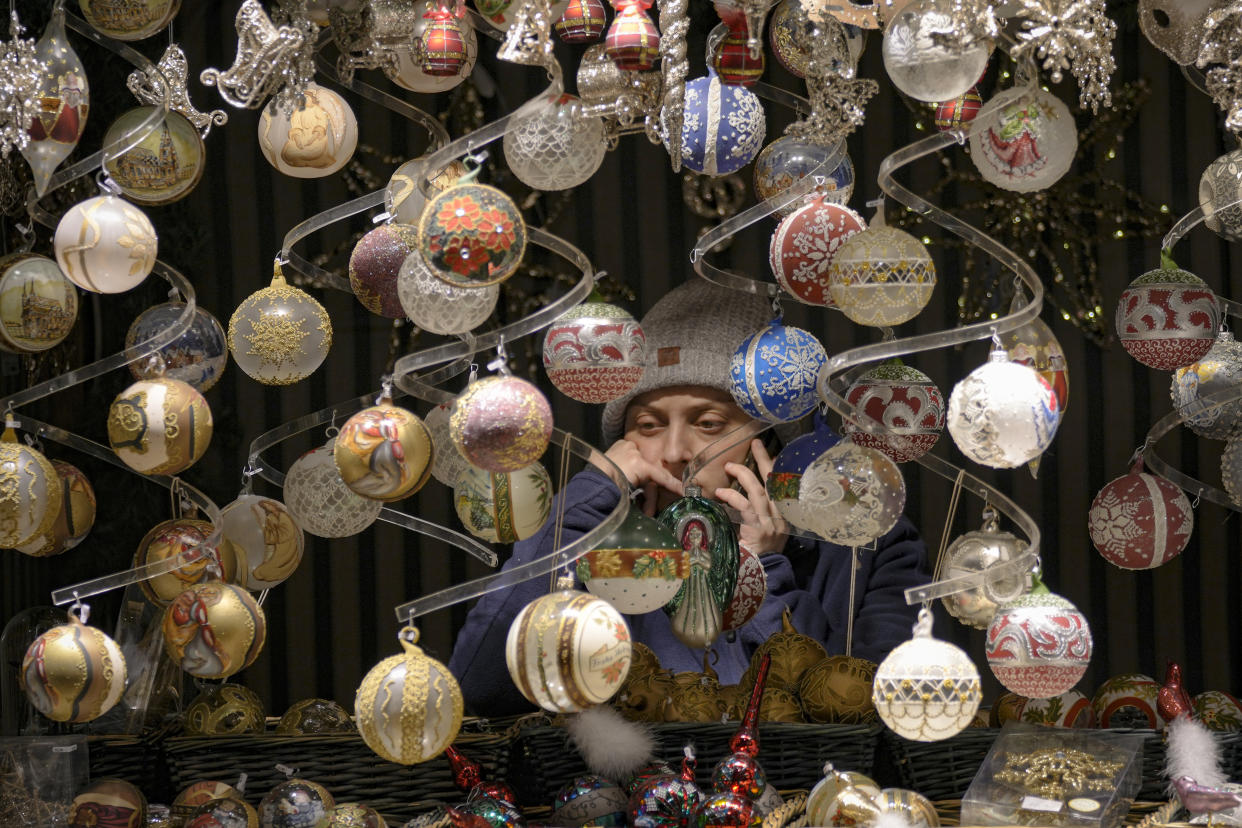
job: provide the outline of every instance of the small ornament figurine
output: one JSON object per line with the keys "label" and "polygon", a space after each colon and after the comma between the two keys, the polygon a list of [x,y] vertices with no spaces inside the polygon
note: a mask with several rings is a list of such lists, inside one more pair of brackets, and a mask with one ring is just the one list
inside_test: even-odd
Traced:
{"label": "small ornament figurine", "polygon": [[603,34],[607,23],[606,9],[602,0],[571,0],[562,15],[554,25],[554,29],[562,41],[574,44],[597,42]]}
{"label": "small ornament figurine", "polygon": [[893,360],[868,372],[854,381],[846,393],[846,401],[862,414],[883,425],[895,438],[862,430],[849,420],[842,424],[842,434],[849,435],[856,444],[881,451],[896,463],[909,462],[923,456],[935,445],[944,429],[945,417],[945,403],[941,391],[926,374],[897,360]]}
{"label": "small ornament figurine", "polygon": [[527,239],[527,230],[522,214],[510,197],[494,187],[477,183],[474,179],[478,173],[477,169],[458,178],[457,183],[432,197],[424,210],[418,226],[418,246],[428,267],[435,276],[453,285],[461,287],[482,287],[504,281],[516,271],[524,255]]}
{"label": "small ornament figurine", "polygon": [[805,718],[810,722],[863,723],[873,721],[877,717],[870,693],[878,664],[863,659],[841,654],[822,659],[803,673],[797,688],[797,693]]}
{"label": "small ornament figurine", "polygon": [[1125,728],[1162,729],[1166,721],[1157,713],[1157,698],[1160,685],[1152,678],[1143,674],[1129,673],[1112,677],[1100,685],[1092,699],[1092,706],[1100,728]]}
{"label": "small ornament figurine", "polygon": [[313,55],[319,32],[318,27],[310,14],[295,14],[287,25],[275,26],[259,0],[244,0],[235,17],[238,45],[233,65],[226,70],[209,68],[199,73],[203,85],[216,85],[225,101],[235,107],[257,109],[274,92],[287,111],[306,87],[314,70]]}
{"label": "small ornament figurine", "polygon": [[818,401],[818,386],[819,376],[828,359],[825,349],[812,334],[800,328],[782,324],[779,317],[765,327],[745,338],[735,350],[730,363],[730,391],[735,402],[751,417],[773,423],[791,422],[801,418],[814,409]]}
{"label": "small ornament figurine", "polygon": [[834,305],[856,324],[874,326],[896,326],[908,321],[918,315],[930,300],[937,280],[935,265],[923,244],[914,236],[885,224],[882,203],[868,228],[845,239],[832,257],[827,273],[829,294]]}
{"label": "small ornament figurine", "polygon": [[307,293],[286,283],[278,259],[270,285],[252,294],[238,306],[230,319],[228,330],[229,349],[239,367],[249,376],[266,385],[289,385],[306,378],[322,364],[332,344],[332,327],[330,318],[322,306]]}
{"label": "small ornament figurine", "polygon": [[273,787],[261,800],[258,809],[261,828],[302,828],[306,826],[321,826],[326,823],[328,812],[335,807],[335,799],[325,788],[314,782],[302,779],[291,778]]}
{"label": "small ornament figurine", "polygon": [[141,3],[118,3],[114,0],[80,0],[79,4],[83,15],[91,26],[104,35],[121,41],[135,41],[150,37],[168,26],[180,9],[181,0],[151,0]]}
{"label": "small ornament figurine", "polygon": [[357,300],[372,313],[390,319],[401,319],[405,314],[398,297],[399,274],[407,257],[417,249],[416,228],[395,222],[382,224],[365,234],[354,247],[350,257],[348,269],[350,284]]}
{"label": "small ornament figurine", "polygon": [[[108,158],[105,164],[106,171],[127,198],[142,205],[160,205],[172,203],[185,197],[198,185],[205,167],[205,146],[199,130],[182,114],[169,110],[164,112],[162,121],[149,131],[139,143],[118,156]],[[154,113],[156,106],[141,106],[127,111],[115,120],[104,135],[103,144],[107,146],[119,141],[128,141]]]}
{"label": "small ornament figurine", "polygon": [[532,536],[544,525],[551,511],[552,483],[547,471],[540,463],[533,464],[513,472],[489,472],[469,466],[455,484],[453,500],[458,517],[471,534],[491,543],[512,543]]}
{"label": "small ornament figurine", "polygon": [[600,828],[618,828],[625,825],[628,798],[620,785],[596,774],[577,777],[559,790],[552,803],[553,813],[552,821],[567,828],[581,828],[588,825]]}
{"label": "small ornament figurine", "polygon": [[[163,366],[163,376],[188,383],[201,393],[205,393],[218,382],[228,362],[228,347],[226,335],[220,323],[212,314],[200,307],[195,307],[190,325],[182,335],[155,352]],[[148,308],[134,320],[126,334],[126,355],[133,359],[128,368],[135,379],[150,379],[157,375],[159,362],[152,364],[148,358],[138,356],[139,345],[152,339],[181,316],[186,306],[184,302],[174,301]]]}
{"label": "small ornament figurine", "polygon": [[222,555],[233,559],[237,562],[239,582],[252,590],[268,589],[284,582],[295,571],[301,562],[305,546],[304,534],[287,507],[280,500],[245,493],[221,509],[221,526],[220,547]]}
{"label": "small ornament figurine", "polygon": [[847,438],[826,451],[807,468],[800,485],[799,495],[800,509],[813,516],[814,524],[811,529],[825,539],[844,546],[864,546],[880,538],[895,526],[905,506],[906,494],[904,479],[897,465],[886,455],[877,450],[859,445]]}
{"label": "small ornament figurine", "polygon": [[413,251],[402,263],[397,280],[397,295],[402,308],[413,324],[429,332],[444,335],[461,334],[478,327],[492,315],[500,295],[499,285],[491,285],[480,288],[462,287],[448,283],[434,276],[419,251]]}
{"label": "small ornament figurine", "polygon": [[57,722],[86,722],[97,718],[110,710],[121,698],[127,682],[126,663],[118,644],[100,630],[86,625],[90,607],[78,603],[69,613],[68,623],[52,628],[30,644],[21,663],[20,683],[32,705],[45,716]]}
{"label": "small ornament figurine", "polygon": [[959,450],[973,461],[995,468],[1013,468],[1038,457],[1050,445],[1060,421],[1058,400],[1047,380],[1030,367],[1009,361],[1007,353],[997,346],[990,354],[988,362],[957,383],[950,397],[947,418],[948,429]]}
{"label": "small ornament figurine", "polygon": [[16,430],[19,426],[12,414],[6,414],[3,434],[0,438],[0,476],[12,483],[0,490],[0,548],[19,548],[52,529],[63,504],[63,494],[58,475],[53,465],[37,449],[18,441]]}
{"label": "small ornament figurine", "polygon": [[934,103],[953,99],[972,88],[985,72],[992,45],[966,18],[971,6],[948,0],[923,0],[910,4],[888,22],[884,30],[882,53],[885,69],[896,87],[903,93],[917,100]]}
{"label": "small ornament figurine", "polygon": [[1050,592],[1037,579],[1030,592],[999,606],[987,632],[986,651],[989,664],[995,676],[1006,688],[1029,698],[1048,698],[1070,690],[1084,676],[1094,647],[1086,617],[1069,601]]}
{"label": "small ornament figurine", "polygon": [[41,197],[46,191],[56,167],[73,152],[84,130],[89,110],[89,86],[84,66],[65,34],[65,11],[63,3],[54,5],[48,26],[35,46],[34,57],[42,67],[37,98],[41,106],[28,126],[28,142],[21,152],[29,163],[33,174],[36,194]]}
{"label": "small ornament figurine", "polygon": [[934,122],[936,129],[942,131],[961,130],[967,127],[977,116],[983,105],[983,101],[976,87],[972,87],[963,94],[953,99],[937,103],[934,115]]}
{"label": "small ornament figurine", "polygon": [[[769,200],[783,193],[826,161],[834,151],[833,147],[796,136],[785,135],[769,143],[755,159],[753,180],[756,197]],[[818,198],[834,203],[846,204],[853,194],[855,183],[855,171],[851,159],[845,153],[834,169],[823,171],[824,181],[809,193],[778,210],[776,216],[785,217]]]}
{"label": "small ornament figurine", "polygon": [[1047,189],[1068,171],[1077,152],[1078,140],[1075,122],[1067,107],[1055,95],[1037,88],[1013,88],[1000,93],[982,108],[970,133],[971,158],[984,179],[1003,189],[1019,192],[1029,192]]}
{"label": "small ornament figurine", "polygon": [[70,463],[54,460],[50,461],[58,476],[62,495],[57,517],[50,528],[17,547],[18,551],[33,557],[49,557],[57,555],[76,547],[87,536],[95,521],[97,505],[94,490],[86,476]]}
{"label": "small ornament figurine", "polygon": [[92,782],[75,796],[69,810],[68,828],[87,828],[119,826],[123,828],[140,828],[147,825],[147,801],[141,790],[130,782],[119,779],[101,779]]}
{"label": "small ornament figurine", "polygon": [[1183,683],[1181,665],[1169,659],[1167,663],[1165,679],[1157,694],[1157,709],[1162,718],[1170,722],[1181,716],[1191,716],[1193,712],[1193,703]]}
{"label": "small ornament figurine", "polygon": [[608,601],[619,611],[626,614],[641,614],[659,609],[675,595],[689,572],[689,563],[680,543],[666,527],[636,508],[630,508],[623,523],[592,550],[577,561],[575,572],[588,591]]}
{"label": "small ornament figurine", "polygon": [[768,262],[777,281],[785,291],[802,303],[821,306],[832,306],[828,276],[833,257],[846,240],[866,227],[864,219],[851,209],[826,196],[820,196],[783,219],[771,237]]}
{"label": "small ornament figurine", "polygon": [[762,147],[766,134],[766,120],[763,108],[757,96],[748,89],[738,86],[724,86],[716,74],[712,72],[707,76],[686,83],[683,123],[681,133],[681,163],[690,170],[710,176],[723,176],[737,171],[754,159]]}
{"label": "small ornament figurine", "polygon": [[126,86],[142,104],[164,107],[184,117],[198,131],[200,139],[205,139],[213,126],[222,126],[228,122],[228,115],[223,110],[199,111],[191,102],[188,90],[189,63],[184,51],[175,43],[170,43],[156,66],[134,71],[127,77]]}
{"label": "small ornament figurine", "polygon": [[190,587],[174,600],[164,612],[163,629],[166,653],[188,673],[199,678],[227,678],[252,664],[265,643],[266,623],[264,612],[250,593],[240,586],[218,582],[206,582]]}
{"label": "small ornament figurine", "polygon": [[766,481],[766,489],[769,497],[787,521],[799,529],[812,531],[815,521],[816,510],[803,508],[800,498],[801,482],[808,467],[825,452],[839,442],[840,438],[827,424],[820,414],[816,413],[813,418],[814,428],[811,432],[795,438],[787,444],[773,461],[773,468]]}
{"label": "small ornament figurine", "polygon": [[551,408],[545,396],[529,381],[507,374],[502,358],[491,364],[501,368],[502,373],[471,382],[464,392],[457,398],[450,420],[451,438],[464,457],[474,466],[491,472],[514,472],[538,461],[546,449],[553,429]]}
{"label": "small ornament figurine", "polygon": [[1171,388],[1171,394],[1174,406],[1193,432],[1206,439],[1227,440],[1242,421],[1242,398],[1236,398],[1219,404],[1203,402],[1202,398],[1229,389],[1238,389],[1242,384],[1242,347],[1228,330],[1221,330],[1207,354],[1198,361],[1174,372]]}
{"label": "small ornament figurine", "polygon": [[1141,363],[1158,370],[1171,371],[1188,366],[1207,355],[1218,335],[1221,319],[1217,299],[1206,283],[1190,272],[1177,268],[1169,259],[1164,267],[1144,274],[1133,281],[1121,295],[1116,314],[1116,326],[1118,337],[1128,353]]}
{"label": "small ornament figurine", "polygon": [[1088,528],[1093,545],[1105,558],[1118,567],[1134,570],[1155,568],[1176,557],[1184,550],[1194,529],[1194,514],[1189,500],[1182,490],[1162,478],[1146,473],[1141,458],[1137,458],[1128,474],[1110,481],[1094,498],[1088,517]]}
{"label": "small ornament figurine", "polygon": [[196,736],[233,735],[264,732],[266,714],[262,701],[254,691],[236,683],[224,683],[212,689],[205,690],[190,702],[185,711],[183,719],[186,736]]}
{"label": "small ornament figurine", "polygon": [[273,99],[264,109],[258,125],[258,142],[265,159],[282,174],[298,178],[319,178],[338,172],[352,158],[358,142],[358,127],[355,115],[344,98],[332,90],[311,83],[306,85],[303,102],[286,112],[281,110],[277,99]]}
{"label": "small ornament figurine", "polygon": [[364,496],[389,502],[401,499],[418,491],[429,480],[433,450],[430,433],[418,416],[392,403],[390,383],[386,381],[384,390],[375,405],[353,415],[345,423],[335,441],[334,458],[342,479],[351,490]]}
{"label": "small ornament figurine", "polygon": [[150,529],[138,544],[133,563],[135,568],[181,556],[192,549],[196,550],[187,561],[171,571],[140,581],[140,587],[145,597],[158,608],[166,607],[190,586],[210,581],[237,582],[236,560],[230,551],[218,551],[206,543],[213,530],[213,524],[190,517],[182,517],[163,521]]}
{"label": "small ornament figurine", "polygon": [[0,258],[0,296],[10,297],[8,301],[0,302],[0,349],[20,353],[40,353],[60,344],[71,332],[77,319],[79,303],[76,289],[54,261],[43,256],[20,252]]}
{"label": "small ornament figurine", "polygon": [[543,344],[543,364],[550,380],[565,395],[580,402],[603,404],[624,395],[641,379],[646,354],[645,336],[639,323],[624,309],[593,297],[582,304],[570,309],[548,327]]}
{"label": "small ornament figurine", "polygon": [[692,747],[686,746],[680,772],[675,775],[671,773],[652,776],[639,784],[630,795],[627,817],[628,824],[645,828],[687,828],[704,796],[695,782],[696,758]]}
{"label": "small ornament figurine", "polygon": [[660,53],[661,35],[646,11],[651,7],[651,0],[613,0],[616,15],[605,37],[605,48],[608,56],[618,68],[627,71],[647,71],[651,69]]}
{"label": "small ornament figurine", "polygon": [[61,219],[57,226],[54,242],[57,263],[65,275],[82,289],[97,293],[118,293],[130,290],[145,280],[153,268],[157,255],[158,243],[154,227],[144,213],[108,190],[117,186],[106,178],[103,185],[108,194],[88,199],[74,206]]}
{"label": "small ornament figurine", "polygon": [[517,799],[516,795],[509,785],[502,781],[484,781],[482,766],[476,761],[462,754],[457,748],[450,744],[444,750],[453,773],[454,782],[461,791],[469,795],[478,790],[484,795],[516,805]]}
{"label": "small ornament figurine", "polygon": [[556,191],[570,189],[588,181],[602,165],[608,146],[603,119],[586,111],[579,99],[571,95],[562,94],[555,96],[546,96],[528,103],[515,115],[503,137],[503,149],[506,161],[514,175],[533,190]]}
{"label": "small ornament figurine", "polygon": [[690,648],[708,647],[722,631],[723,614],[728,607],[735,589],[739,562],[738,541],[732,525],[727,516],[716,503],[703,497],[701,489],[695,484],[686,485],[685,496],[666,507],[657,518],[678,540],[688,559],[689,573],[679,590],[664,608],[671,618],[671,625],[675,636]]}
{"label": "small ornament figurine", "polygon": [[[1010,533],[999,529],[998,513],[989,506],[983,513],[984,523],[982,529],[965,533],[954,541],[945,552],[945,562],[942,577],[947,580],[984,571],[990,567],[1016,558],[1026,550],[1027,544]],[[989,577],[984,584],[945,596],[941,599],[949,613],[966,625],[978,629],[987,629],[995,616],[998,604],[1015,597],[1025,589],[1025,576]]]}
{"label": "small ornament figurine", "polygon": [[310,534],[327,538],[347,537],[362,532],[375,522],[383,508],[384,502],[357,494],[344,483],[335,460],[335,437],[322,446],[306,453],[291,466],[286,477],[284,492],[285,504],[297,525]]}
{"label": "small ornament figurine", "polygon": [[205,399],[193,386],[179,380],[158,376],[154,379],[139,380],[117,395],[110,408],[107,421],[108,440],[113,450],[126,465],[140,473],[176,475],[187,469],[200,459],[209,445],[213,432],[212,413]]}

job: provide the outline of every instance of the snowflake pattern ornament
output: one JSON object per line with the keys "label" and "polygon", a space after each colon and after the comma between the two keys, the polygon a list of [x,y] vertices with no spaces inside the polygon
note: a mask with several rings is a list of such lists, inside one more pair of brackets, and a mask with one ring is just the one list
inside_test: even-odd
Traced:
{"label": "snowflake pattern ornament", "polygon": [[855,443],[879,450],[898,463],[913,461],[925,454],[935,445],[944,429],[945,405],[941,391],[927,375],[916,369],[894,361],[871,370],[854,382],[846,393],[847,402],[863,414],[882,425],[896,437],[866,432],[850,421],[843,422],[842,433],[851,436]]}
{"label": "snowflake pattern ornament", "polygon": [[990,353],[989,360],[956,385],[950,397],[947,422],[950,433],[959,450],[975,462],[995,468],[1012,468],[1035,459],[1050,445],[1060,421],[1059,404],[1051,385],[1031,367],[1009,361],[1006,352],[998,348]]}
{"label": "snowflake pattern ornament", "polygon": [[1060,83],[1064,71],[1069,70],[1078,81],[1080,92],[1080,105],[1097,113],[1100,105],[1111,106],[1111,96],[1108,87],[1115,64],[1111,49],[1117,30],[1116,24],[1107,16],[1105,0],[1017,0],[1017,16],[1022,17],[1021,30],[1016,34],[1020,44],[1013,54],[1015,59],[1031,56],[1040,60],[1053,83]]}
{"label": "snowflake pattern ornament", "polygon": [[858,213],[826,196],[820,196],[781,221],[771,238],[769,252],[769,264],[776,279],[783,289],[799,301],[807,304],[832,307],[828,274],[834,256],[847,239],[865,229],[866,223]]}
{"label": "snowflake pattern ornament", "polygon": [[1242,421],[1242,397],[1216,405],[1203,402],[1201,398],[1222,392],[1226,389],[1242,389],[1242,345],[1236,341],[1231,332],[1222,330],[1206,355],[1198,361],[1174,372],[1171,388],[1171,394],[1174,406],[1188,428],[1200,436],[1208,439],[1227,440]]}
{"label": "snowflake pattern ornament", "polygon": [[730,392],[737,403],[749,416],[769,422],[789,422],[799,419],[812,410],[818,401],[817,385],[820,372],[827,361],[827,355],[822,346],[811,333],[796,327],[783,325],[777,320],[750,336],[739,345],[730,362]]}
{"label": "snowflake pattern ornament", "polygon": [[1162,478],[1145,473],[1141,458],[1133,466],[1128,474],[1115,479],[1102,488],[1093,501],[1088,517],[1088,529],[1093,544],[1103,557],[1120,568],[1134,570],[1155,568],[1179,555],[1187,544],[1194,528],[1194,516],[1190,502],[1182,490]]}
{"label": "snowflake pattern ornament", "polygon": [[723,85],[715,73],[686,83],[683,118],[681,160],[687,168],[706,175],[719,176],[734,172],[747,164],[759,153],[766,135],[766,120],[763,108],[757,96],[745,87]]}
{"label": "snowflake pattern ornament", "polygon": [[1072,689],[1085,673],[1093,650],[1093,642],[1087,619],[1071,602],[1049,591],[1038,581],[1031,591],[999,607],[987,631],[986,651],[989,664],[996,678],[1009,690],[1028,698],[1047,699]]}
{"label": "snowflake pattern ornament", "polygon": [[1189,365],[1206,356],[1216,339],[1221,321],[1217,299],[1206,283],[1194,274],[1170,265],[1146,273],[1132,281],[1120,297],[1116,315],[1117,336],[1128,353],[1141,363],[1157,370],[1172,371]]}
{"label": "snowflake pattern ornament", "polygon": [[228,330],[228,345],[235,362],[249,376],[266,385],[289,385],[306,378],[322,364],[333,342],[331,321],[325,309],[309,294],[286,283],[278,261],[270,285],[252,294],[239,305],[230,319]]}

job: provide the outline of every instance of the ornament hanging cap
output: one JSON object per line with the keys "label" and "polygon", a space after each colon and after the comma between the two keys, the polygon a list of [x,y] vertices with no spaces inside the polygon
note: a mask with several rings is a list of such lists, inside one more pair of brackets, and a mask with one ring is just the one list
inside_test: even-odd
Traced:
{"label": "ornament hanging cap", "polygon": [[274,259],[273,272],[273,277],[269,286],[278,287],[286,285],[287,283],[283,274],[282,265],[283,256],[279,256]]}
{"label": "ornament hanging cap", "polygon": [[913,638],[932,639],[933,615],[925,604],[919,611],[917,620],[913,628]]}
{"label": "ornament hanging cap", "polygon": [[404,650],[407,655],[416,655],[422,653],[422,649],[416,646],[420,636],[418,629],[411,625],[406,625],[398,634],[398,638],[401,643]]}

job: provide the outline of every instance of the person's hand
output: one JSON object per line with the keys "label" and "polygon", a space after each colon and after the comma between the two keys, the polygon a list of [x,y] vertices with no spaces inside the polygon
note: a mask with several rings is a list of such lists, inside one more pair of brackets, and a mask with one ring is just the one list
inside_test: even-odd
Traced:
{"label": "person's hand", "polygon": [[727,463],[724,467],[725,471],[740,483],[743,493],[730,488],[718,488],[715,492],[716,498],[737,510],[742,519],[739,531],[739,538],[742,544],[758,555],[782,551],[787,539],[787,525],[776,506],[769,498],[766,489],[766,481],[772,469],[773,463],[762,443],[758,438],[751,443],[751,451],[759,471],[758,476],[745,465],[737,463]]}
{"label": "person's hand", "polygon": [[[626,439],[619,439],[604,455],[620,468],[631,486],[642,491],[644,495],[642,509],[647,516],[654,516],[657,506],[659,488],[663,488],[681,497],[684,493],[682,481],[661,465],[647,460],[642,456],[636,444]],[[607,468],[600,462],[596,462],[593,457],[592,461],[602,468]]]}

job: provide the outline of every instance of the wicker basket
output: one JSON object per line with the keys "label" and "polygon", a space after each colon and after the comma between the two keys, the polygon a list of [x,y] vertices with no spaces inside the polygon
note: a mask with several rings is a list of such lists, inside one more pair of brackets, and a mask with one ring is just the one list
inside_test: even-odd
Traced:
{"label": "wicker basket", "polygon": [[161,737],[154,735],[144,737],[130,736],[90,736],[87,741],[90,779],[95,780],[106,778],[118,778],[128,781],[140,788],[151,802],[170,802],[173,794],[171,787],[168,767],[163,755]]}

